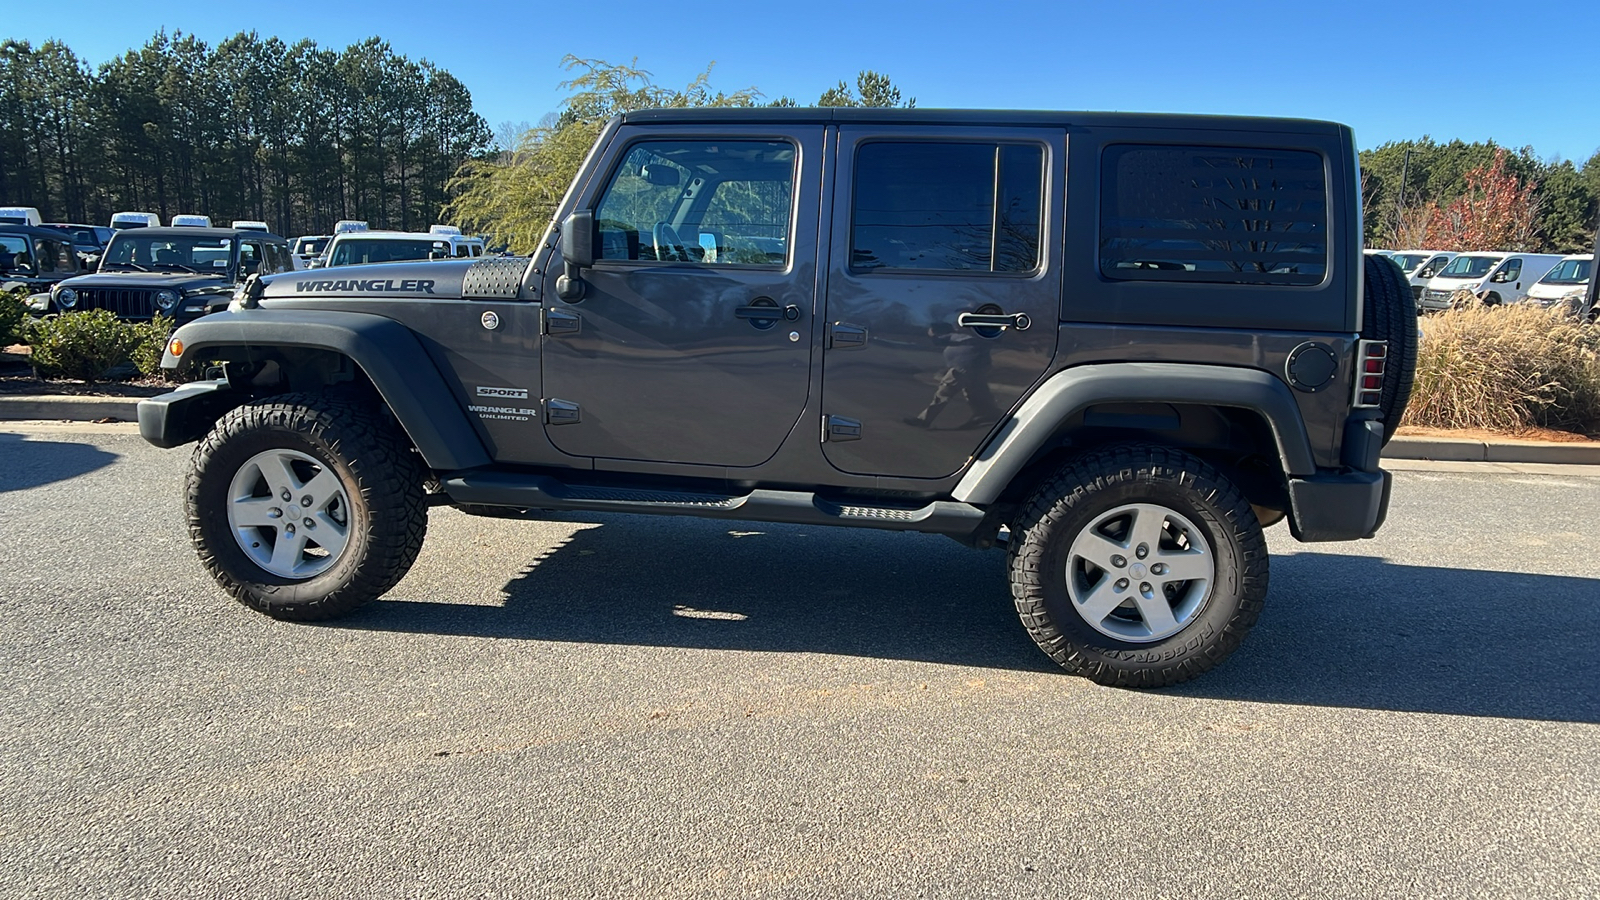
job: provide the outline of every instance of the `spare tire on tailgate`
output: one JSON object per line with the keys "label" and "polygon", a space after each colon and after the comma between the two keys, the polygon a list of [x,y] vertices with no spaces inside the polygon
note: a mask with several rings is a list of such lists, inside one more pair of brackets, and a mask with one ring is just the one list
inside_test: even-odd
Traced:
{"label": "spare tire on tailgate", "polygon": [[1398,427],[1411,393],[1416,361],[1418,331],[1415,301],[1404,276],[1397,264],[1385,257],[1367,256],[1365,260],[1364,297],[1361,337],[1365,339],[1387,341],[1388,351],[1379,409],[1382,414],[1384,444],[1390,440]]}

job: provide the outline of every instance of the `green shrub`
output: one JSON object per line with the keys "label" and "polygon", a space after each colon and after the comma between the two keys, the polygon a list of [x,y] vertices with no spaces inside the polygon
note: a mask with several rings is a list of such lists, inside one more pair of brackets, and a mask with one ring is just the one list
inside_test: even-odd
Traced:
{"label": "green shrub", "polygon": [[0,292],[0,349],[22,341],[22,328],[28,311],[25,302],[28,292],[25,288],[16,290]]}
{"label": "green shrub", "polygon": [[148,322],[130,326],[136,335],[137,343],[132,352],[132,360],[141,375],[147,378],[171,376],[159,367],[174,327],[173,319],[157,314]]}
{"label": "green shrub", "polygon": [[1512,433],[1535,426],[1592,434],[1600,432],[1600,326],[1573,322],[1560,308],[1546,310],[1527,303],[1502,306],[1473,306],[1445,311],[1422,321],[1424,336],[1420,344],[1413,393],[1402,424],[1452,428],[1475,428]]}
{"label": "green shrub", "polygon": [[140,340],[133,327],[120,321],[108,309],[64,313],[58,316],[34,321],[27,328],[27,339],[32,348],[32,363],[41,377],[65,377],[90,381],[103,379],[111,370],[129,361]]}

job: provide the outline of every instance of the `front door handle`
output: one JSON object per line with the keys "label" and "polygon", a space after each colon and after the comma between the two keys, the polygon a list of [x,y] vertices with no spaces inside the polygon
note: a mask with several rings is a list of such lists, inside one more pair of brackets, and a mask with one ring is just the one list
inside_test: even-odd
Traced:
{"label": "front door handle", "polygon": [[801,310],[796,304],[790,304],[780,308],[771,298],[758,298],[749,305],[736,307],[734,313],[736,317],[750,321],[755,327],[763,329],[771,328],[780,318],[791,322],[799,320]]}
{"label": "front door handle", "polygon": [[1024,331],[1031,327],[1031,318],[1025,313],[1006,314],[998,313],[975,313],[963,312],[958,315],[957,324],[962,327],[975,328],[1014,328],[1019,331]]}

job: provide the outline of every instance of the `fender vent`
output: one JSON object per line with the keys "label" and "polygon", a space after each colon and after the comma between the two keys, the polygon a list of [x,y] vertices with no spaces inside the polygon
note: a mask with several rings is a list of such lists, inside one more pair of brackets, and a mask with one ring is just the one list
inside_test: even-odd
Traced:
{"label": "fender vent", "polygon": [[468,267],[463,279],[462,296],[469,299],[518,299],[523,276],[531,260],[526,257],[503,258],[479,260]]}

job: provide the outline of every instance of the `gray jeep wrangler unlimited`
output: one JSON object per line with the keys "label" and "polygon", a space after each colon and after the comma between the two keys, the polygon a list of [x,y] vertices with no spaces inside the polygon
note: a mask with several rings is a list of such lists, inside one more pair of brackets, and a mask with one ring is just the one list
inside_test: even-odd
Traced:
{"label": "gray jeep wrangler unlimited", "polygon": [[599,510],[931,532],[1008,552],[1011,591],[1026,631],[1055,662],[1103,683],[1151,687],[1181,682],[1223,661],[1258,618],[1269,579],[1263,528],[1283,518],[1302,542],[1370,537],[1384,519],[1390,482],[1378,459],[1408,397],[1417,335],[1411,294],[1392,262],[1364,259],[1356,151],[1347,127],[1314,121],[1084,113],[765,109],[644,111],[615,118],[605,128],[532,258],[358,266],[253,279],[226,310],[178,329],[162,365],[204,368],[212,378],[140,404],[141,433],[162,448],[198,441],[185,492],[189,530],[202,561],[229,594],[272,617],[310,621],[344,614],[392,589],[419,553],[432,503],[480,514],[537,516],[547,510]]}

